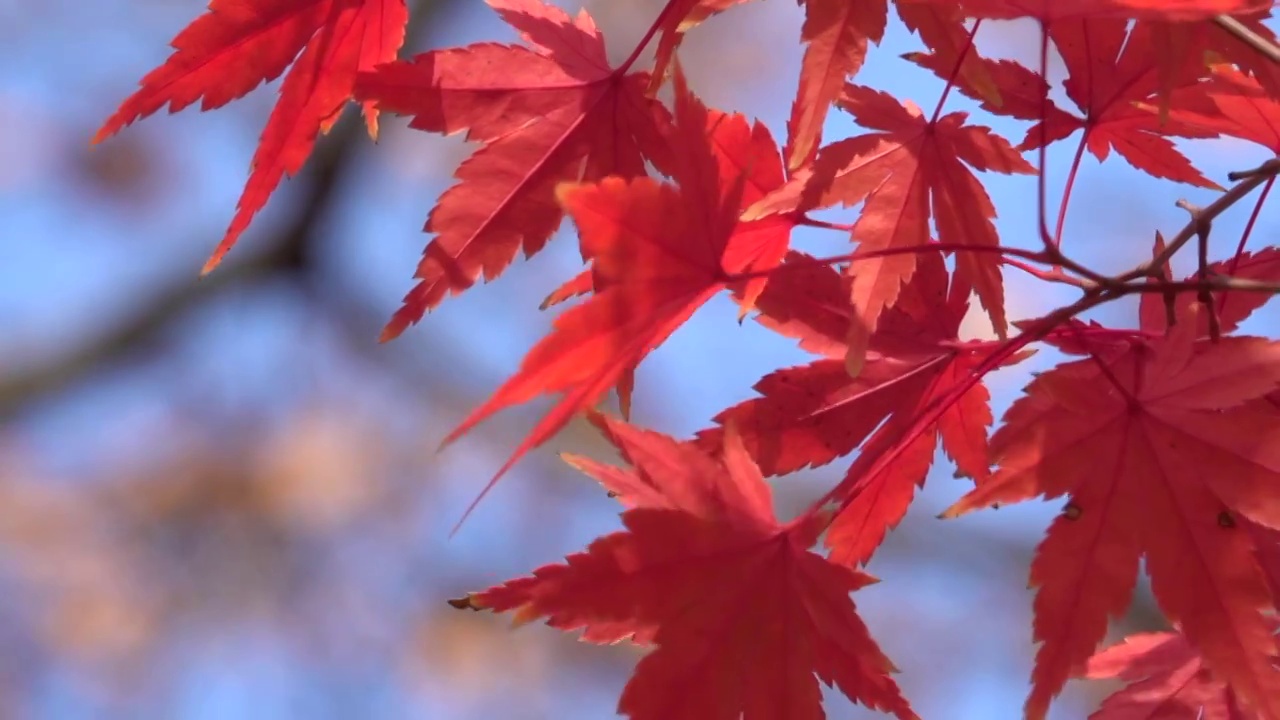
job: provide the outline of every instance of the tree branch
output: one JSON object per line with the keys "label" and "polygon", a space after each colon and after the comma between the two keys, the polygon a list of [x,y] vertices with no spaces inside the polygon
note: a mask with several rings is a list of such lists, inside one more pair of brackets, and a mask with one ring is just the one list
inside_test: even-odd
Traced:
{"label": "tree branch", "polygon": [[[333,130],[318,141],[303,173],[294,179],[293,187],[302,186],[291,202],[292,215],[265,251],[238,262],[229,262],[202,279],[183,278],[158,291],[139,304],[139,310],[102,334],[71,350],[31,368],[17,370],[0,377],[0,422],[7,421],[31,404],[66,389],[106,364],[124,360],[152,345],[173,322],[228,290],[270,277],[286,276],[305,286],[320,282],[314,255],[318,228],[328,211],[362,144],[363,123],[355,107],[350,107]],[[429,21],[452,0],[423,0],[414,6],[406,31],[405,48],[412,48],[424,33]],[[325,294],[317,291],[309,295],[323,299]]]}

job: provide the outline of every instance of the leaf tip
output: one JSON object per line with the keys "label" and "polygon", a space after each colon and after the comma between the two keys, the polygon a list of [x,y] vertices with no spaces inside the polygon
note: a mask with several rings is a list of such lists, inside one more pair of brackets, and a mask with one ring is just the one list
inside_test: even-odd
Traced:
{"label": "leaf tip", "polygon": [[406,324],[398,318],[394,318],[381,329],[378,339],[378,343],[387,343],[399,337],[406,328]]}
{"label": "leaf tip", "polygon": [[207,276],[215,270],[220,265],[223,255],[219,253],[210,257],[201,268],[199,275],[202,278]]}
{"label": "leaf tip", "polygon": [[478,600],[475,594],[470,593],[460,598],[449,599],[446,601],[448,605],[456,609],[465,610],[480,611],[486,609],[482,601]]}

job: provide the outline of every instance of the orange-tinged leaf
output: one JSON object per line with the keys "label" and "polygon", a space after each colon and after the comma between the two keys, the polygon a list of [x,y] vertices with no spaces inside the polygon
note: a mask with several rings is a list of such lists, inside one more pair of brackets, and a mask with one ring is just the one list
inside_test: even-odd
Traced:
{"label": "orange-tinged leaf", "polygon": [[[1158,67],[1160,85],[1156,107],[1164,120],[1171,92],[1180,84],[1179,78],[1189,67],[1195,75],[1204,75],[1205,66],[1217,63],[1233,63],[1273,95],[1280,94],[1280,67],[1234,32],[1230,32],[1217,22],[1208,19],[1191,22],[1177,22],[1149,19],[1139,21],[1137,34],[1151,37],[1148,54]],[[1249,32],[1267,42],[1276,43],[1277,39],[1273,31],[1262,22],[1270,16],[1268,2],[1257,10],[1235,15],[1234,20]]]}
{"label": "orange-tinged leaf", "polygon": [[775,518],[770,490],[734,432],[727,433],[717,459],[660,434],[639,430],[613,420],[599,419],[607,434],[635,467],[601,471],[596,478],[619,494],[629,508],[622,515],[626,530],[595,540],[585,552],[472,596],[470,606],[545,618],[550,626],[565,630],[581,629],[584,638],[598,643],[630,639],[654,647],[638,664],[620,699],[619,712],[637,720],[737,720],[741,718],[823,719],[819,681],[835,687],[856,702],[904,719],[917,718],[889,675],[894,669],[857,615],[849,594],[873,581],[868,575],[833,564],[811,550],[822,527],[818,517],[783,525]]}
{"label": "orange-tinged leaf", "polygon": [[992,504],[1066,495],[1071,498],[1039,548],[1031,569],[1031,584],[1040,588],[1035,601],[1035,636],[1040,645],[1027,710],[1029,717],[1041,718],[1067,678],[1090,656],[1105,633],[1108,617],[1120,614],[1129,603],[1140,557],[1145,559],[1156,599],[1171,621],[1178,624],[1212,670],[1264,719],[1280,718],[1280,676],[1271,663],[1276,643],[1264,611],[1275,602],[1256,556],[1256,543],[1234,518],[1247,518],[1271,528],[1280,527],[1280,509],[1272,490],[1280,480],[1280,415],[1270,403],[1258,399],[1280,384],[1280,345],[1257,338],[1225,338],[1216,344],[1195,340],[1198,324],[1190,317],[1164,339],[1132,342],[1128,352],[1107,351],[1089,359],[1068,363],[1038,377],[1005,416],[1005,424],[991,439],[991,455],[1000,465],[998,472],[946,511],[949,517]]}
{"label": "orange-tinged leaf", "polygon": [[[140,89],[126,100],[97,133],[93,142],[99,142],[127,125],[168,105],[172,113],[200,100],[202,111],[217,108],[248,93],[261,83],[276,78],[292,63],[253,157],[250,176],[225,235],[202,270],[213,270],[264,206],[284,176],[297,174],[310,154],[319,134],[330,130],[351,97],[357,73],[393,59],[403,41],[408,16],[404,0],[212,0],[208,12],[195,20],[173,40],[174,54],[142,80]],[[365,115],[370,134],[377,136],[377,111],[365,104]]]}
{"label": "orange-tinged leaf", "polygon": [[880,43],[887,23],[887,5],[885,0],[805,0],[806,16],[801,38],[807,45],[803,58],[797,94],[788,125],[787,164],[793,170],[810,163],[816,154],[828,108],[839,96],[847,79],[858,71],[865,61],[869,42]]}
{"label": "orange-tinged leaf", "polygon": [[356,96],[384,111],[413,116],[410,127],[449,135],[461,131],[483,145],[455,171],[458,183],[444,193],[430,213],[425,230],[434,234],[415,273],[419,281],[384,330],[383,340],[394,338],[448,296],[470,288],[481,276],[490,281],[506,269],[521,249],[528,256],[540,251],[562,220],[562,211],[556,201],[555,186],[565,181],[594,181],[608,176],[643,177],[646,158],[661,163],[667,148],[659,129],[666,117],[660,105],[644,96],[647,76],[610,67],[601,34],[585,12],[574,19],[558,8],[535,0],[488,0],[504,19],[521,33],[527,47],[480,43],[462,48],[433,51],[362,74],[356,86]]}
{"label": "orange-tinged leaf", "polygon": [[[1012,60],[1004,59],[994,60],[978,56],[975,50],[966,56],[966,62],[982,69],[981,75],[994,90],[975,84],[971,77],[961,74],[954,79],[954,86],[964,94],[980,102],[983,109],[993,114],[1008,116],[1024,120],[1039,120],[1043,111],[1048,118],[1063,112],[1054,104],[1042,103],[1049,86],[1041,75]],[[950,78],[955,61],[942,52],[927,53],[908,53],[903,57],[931,71],[944,80]]]}

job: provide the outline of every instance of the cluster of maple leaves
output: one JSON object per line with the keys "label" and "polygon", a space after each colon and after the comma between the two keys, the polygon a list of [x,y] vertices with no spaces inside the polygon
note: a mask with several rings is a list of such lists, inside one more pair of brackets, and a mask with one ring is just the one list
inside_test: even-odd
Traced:
{"label": "cluster of maple leaves", "polygon": [[[235,216],[205,271],[218,264],[285,175],[294,175],[350,102],[360,103],[372,136],[381,110],[408,116],[417,130],[466,136],[478,145],[430,213],[417,283],[383,333],[392,339],[443,301],[542,249],[567,214],[576,227],[586,269],[547,297],[546,307],[575,300],[511,378],[449,435],[451,441],[498,411],[546,394],[560,397],[489,483],[583,412],[612,441],[629,467],[568,458],[622,502],[624,527],[558,564],[453,602],[581,631],[586,640],[651,645],[622,694],[618,710],[634,718],[822,718],[819,680],[867,706],[904,718],[916,718],[850,597],[871,579],[859,569],[903,516],[940,445],[975,487],[944,515],[1040,497],[1067,497],[1031,563],[1038,650],[1024,715],[1041,719],[1070,676],[1119,677],[1132,683],[1104,702],[1094,719],[1280,720],[1276,606],[1280,596],[1280,344],[1234,331],[1280,287],[1280,248],[1246,249],[1247,231],[1224,261],[1207,263],[1209,219],[1261,185],[1260,207],[1280,166],[1250,172],[1168,243],[1158,233],[1151,263],[1112,277],[1070,261],[1042,216],[1042,248],[1002,246],[979,172],[1037,174],[1027,155],[1078,135],[1079,150],[1105,160],[1112,152],[1151,176],[1218,190],[1168,139],[1234,136],[1280,153],[1280,64],[1267,57],[1269,0],[804,0],[803,64],[783,146],[763,125],[703,105],[687,85],[675,55],[684,32],[745,0],[669,0],[631,56],[613,67],[592,18],[534,0],[488,0],[523,44],[477,43],[396,60],[409,13],[403,0],[215,0],[175,41],[175,51],[98,131],[99,140],[159,108],[218,107],[287,71]],[[612,389],[628,416],[636,366],[709,299],[723,291],[767,328],[795,340],[816,359],[762,377],[756,397],[720,412],[710,428],[683,442],[592,409]],[[907,56],[992,113],[1033,123],[1016,146],[962,112],[943,113],[946,91],[931,113],[892,94],[849,82],[885,31],[891,6],[927,49]],[[1030,17],[1066,66],[1066,109],[1051,101],[1043,70],[981,56],[972,41],[981,21]],[[856,455],[842,481],[791,522],[776,519],[766,478]],[[1069,359],[1033,379],[994,433],[984,374],[1023,359],[1034,341],[1052,344]],[[1001,275],[1007,267],[1080,288],[1081,301],[1045,317],[1009,322]],[[1130,602],[1141,560],[1172,629],[1097,651],[1109,624]],[[798,225],[847,231],[855,249],[835,258],[812,258],[788,247]],[[1109,328],[1075,318],[1098,304],[1141,291],[1137,328]],[[973,296],[991,319],[998,341],[963,340],[957,332]],[[1194,238],[1201,245],[1201,267],[1186,281],[1169,278],[1167,258]],[[832,106],[850,115],[865,132],[825,143],[821,131]],[[819,222],[809,212],[838,205],[859,207],[849,227]]]}

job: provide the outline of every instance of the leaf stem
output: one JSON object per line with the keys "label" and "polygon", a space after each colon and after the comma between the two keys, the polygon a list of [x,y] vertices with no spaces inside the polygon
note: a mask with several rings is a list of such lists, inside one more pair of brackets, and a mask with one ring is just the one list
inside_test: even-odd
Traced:
{"label": "leaf stem", "polygon": [[1075,181],[1081,164],[1083,155],[1092,126],[1086,124],[1069,170],[1062,197],[1053,236],[1054,245],[1060,249],[1066,216]]}
{"label": "leaf stem", "polygon": [[889,469],[902,453],[966,393],[980,382],[985,376],[1028,345],[1046,336],[1059,325],[1073,317],[1111,299],[1107,290],[1093,288],[1072,304],[1060,308],[1008,340],[989,355],[967,376],[961,380],[945,395],[938,398],[925,409],[894,444],[886,448],[861,477],[848,477],[813,504],[809,513],[817,513],[827,509],[830,503],[837,503],[837,512],[828,514],[828,524],[845,510],[858,495],[862,485]]}
{"label": "leaf stem", "polygon": [[937,102],[930,121],[931,125],[936,123],[948,97],[955,84],[956,79],[965,60],[973,49],[975,36],[982,24],[982,19],[977,19],[968,34],[966,45],[959,55],[942,92]]}
{"label": "leaf stem", "polygon": [[[1244,229],[1228,268],[1226,275],[1234,275],[1237,269],[1245,247],[1259,217],[1261,211],[1275,183],[1275,176],[1268,178],[1256,202]],[[1229,292],[1224,292],[1220,295],[1218,308],[1219,312],[1225,305]]]}
{"label": "leaf stem", "polygon": [[628,72],[632,65],[636,62],[643,51],[659,30],[676,5],[687,3],[689,0],[669,0],[663,9],[623,63],[615,69],[614,74],[620,76]]}
{"label": "leaf stem", "polygon": [[[1022,258],[1037,262],[1047,263],[1042,253],[1015,247],[964,244],[960,243],[931,243],[923,245],[883,248],[876,250],[863,251],[785,263],[771,268],[726,274],[727,281],[732,282],[770,276],[773,272],[789,268],[802,268],[846,262],[854,262],[884,257],[923,253],[932,251],[993,253]],[[1065,282],[1074,284],[1069,278]]]}

